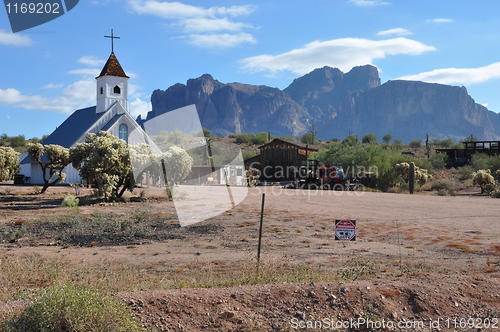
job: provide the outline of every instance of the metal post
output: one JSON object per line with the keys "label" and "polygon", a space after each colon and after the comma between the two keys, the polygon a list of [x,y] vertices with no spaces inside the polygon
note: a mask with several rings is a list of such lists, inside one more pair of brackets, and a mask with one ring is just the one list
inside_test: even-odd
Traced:
{"label": "metal post", "polygon": [[258,244],[257,263],[257,270],[259,274],[260,261],[261,249],[262,238],[263,222],[264,207],[265,199],[265,193],[263,193],[262,196],[261,212],[260,219],[259,235]]}

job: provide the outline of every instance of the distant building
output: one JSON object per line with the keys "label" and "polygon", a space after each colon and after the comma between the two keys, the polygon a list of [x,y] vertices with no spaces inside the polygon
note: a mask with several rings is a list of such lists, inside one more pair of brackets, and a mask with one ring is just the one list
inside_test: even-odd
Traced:
{"label": "distant building", "polygon": [[453,167],[457,167],[462,166],[469,163],[473,155],[477,153],[484,153],[491,156],[496,156],[500,155],[500,141],[472,141],[468,142],[464,142],[464,149],[436,149],[436,153],[445,153],[448,157],[448,161],[447,166]]}
{"label": "distant building", "polygon": [[317,152],[320,149],[316,146],[291,142],[277,138],[259,147],[260,154],[245,161],[245,168],[257,168],[260,172],[260,182],[270,182],[293,181],[301,173],[307,172],[317,167],[317,161],[309,159],[311,153]]}

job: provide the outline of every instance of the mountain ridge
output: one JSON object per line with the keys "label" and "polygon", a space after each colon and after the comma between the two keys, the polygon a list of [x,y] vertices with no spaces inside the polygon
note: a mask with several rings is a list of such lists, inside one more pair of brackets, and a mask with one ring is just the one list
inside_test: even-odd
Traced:
{"label": "mountain ridge", "polygon": [[314,123],[318,139],[327,140],[334,138],[342,139],[349,134],[363,135],[372,132],[379,137],[389,134],[404,141],[422,138],[428,133],[433,138],[451,138],[455,140],[473,135],[480,140],[500,140],[500,115],[475,102],[464,87],[414,81],[394,80],[381,83],[377,68],[371,65],[356,66],[346,73],[336,68],[325,66],[295,79],[288,87],[282,90],[263,85],[253,85],[241,83],[221,83],[208,74],[189,80],[185,84],[177,83],[165,90],[156,89],[151,96],[152,109],[145,120],[138,118],[139,123],[175,109],[192,104],[196,105],[202,126],[219,135],[234,133],[253,133],[269,131],[278,136],[296,136],[306,133]]}

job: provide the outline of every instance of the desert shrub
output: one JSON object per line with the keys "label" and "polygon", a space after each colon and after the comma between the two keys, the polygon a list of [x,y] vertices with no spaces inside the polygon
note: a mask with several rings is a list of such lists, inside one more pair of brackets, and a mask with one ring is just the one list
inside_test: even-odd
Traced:
{"label": "desert shrub", "polygon": [[412,148],[416,149],[421,147],[423,142],[423,140],[419,139],[413,139],[413,140],[409,142],[408,146],[411,148]]}
{"label": "desert shrub", "polygon": [[500,169],[500,157],[498,156],[490,156],[486,154],[481,153],[477,153],[472,156],[470,165],[471,165],[474,171],[489,169],[491,170],[491,174],[494,175],[498,169],[499,171]]}
{"label": "desert shrub", "polygon": [[252,136],[251,143],[252,143],[256,145],[261,145],[267,143],[268,139],[268,133],[266,132],[258,132],[253,138]]}
{"label": "desert shrub", "polygon": [[79,210],[79,199],[76,197],[72,195],[67,195],[63,200],[61,204],[61,207],[69,207]]}
{"label": "desert shrub", "polygon": [[496,190],[491,193],[491,197],[496,198],[500,198],[500,190]]}
{"label": "desert shrub", "polygon": [[437,138],[433,140],[433,144],[439,147],[440,148],[451,148],[455,143],[452,139],[448,138],[449,139],[437,139]]}
{"label": "desert shrub", "polygon": [[446,154],[438,153],[431,157],[429,160],[432,166],[432,169],[436,170],[440,170],[445,169],[447,160],[448,160],[448,156]]}
{"label": "desert shrub", "polygon": [[442,196],[456,196],[456,192],[453,190],[447,188],[443,188],[438,190],[437,195]]}
{"label": "desert shrub", "polygon": [[459,167],[458,178],[460,181],[464,181],[471,178],[472,173],[475,171],[473,167],[469,165]]}
{"label": "desert shrub", "polygon": [[396,172],[395,165],[399,163],[407,163],[414,162],[419,169],[431,169],[432,165],[427,159],[417,158],[402,154],[398,149],[387,149],[382,145],[371,145],[361,146],[360,144],[353,146],[347,144],[331,144],[327,145],[327,149],[322,150],[315,154],[316,158],[323,164],[341,164],[347,177],[352,177],[361,172],[373,172],[375,179],[375,185],[379,188],[384,190],[398,185],[400,181]]}
{"label": "desert shrub", "polygon": [[245,151],[242,156],[244,161],[245,160],[246,160],[251,158],[257,155],[255,152],[251,151]]}
{"label": "desert shrub", "polygon": [[255,137],[253,134],[230,134],[229,137],[231,138],[235,138],[235,143],[251,143],[252,141]]}
{"label": "desert shrub", "polygon": [[459,184],[457,181],[448,179],[441,179],[443,180],[438,180],[431,184],[431,190],[435,190],[438,191],[443,190],[451,192],[455,192],[458,188]]}
{"label": "desert shrub", "polygon": [[378,144],[378,140],[377,136],[373,133],[368,133],[364,135],[362,139],[362,143],[369,144]]}
{"label": "desert shrub", "polygon": [[19,315],[5,321],[2,330],[8,332],[39,332],[60,331],[75,332],[92,331],[96,332],[143,331],[138,321],[132,317],[126,306],[118,299],[109,295],[101,289],[65,284],[50,287],[40,292],[34,303],[30,305]]}
{"label": "desert shrub", "polygon": [[496,182],[489,169],[485,170],[478,170],[478,171],[471,174],[474,186],[479,185],[481,189],[481,194],[488,194],[495,190],[496,186]]}
{"label": "desert shrub", "polygon": [[350,146],[354,146],[359,144],[360,143],[358,139],[357,135],[348,135],[343,141],[343,143]]}

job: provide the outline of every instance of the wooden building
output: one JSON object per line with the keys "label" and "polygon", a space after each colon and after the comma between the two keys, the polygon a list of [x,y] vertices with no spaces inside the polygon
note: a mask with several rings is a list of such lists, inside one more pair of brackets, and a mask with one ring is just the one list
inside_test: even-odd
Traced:
{"label": "wooden building", "polygon": [[311,154],[318,151],[318,147],[316,146],[286,141],[278,138],[276,138],[271,141],[259,147],[260,154],[245,161],[245,168],[257,168],[260,172],[260,182],[271,182],[292,181],[296,179],[299,174],[306,173],[310,170],[313,171],[317,166],[317,161],[310,159]]}
{"label": "wooden building", "polygon": [[478,153],[484,153],[491,156],[496,156],[500,155],[500,141],[473,141],[469,142],[464,142],[464,149],[436,149],[436,153],[443,153],[448,155],[448,166],[458,167],[469,163],[471,159],[473,154]]}

